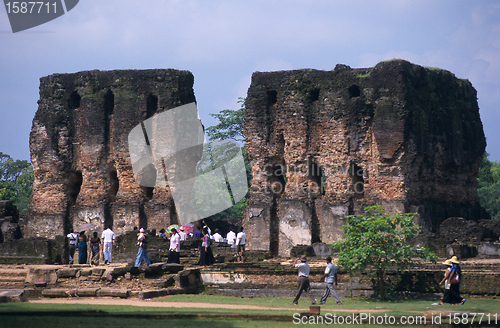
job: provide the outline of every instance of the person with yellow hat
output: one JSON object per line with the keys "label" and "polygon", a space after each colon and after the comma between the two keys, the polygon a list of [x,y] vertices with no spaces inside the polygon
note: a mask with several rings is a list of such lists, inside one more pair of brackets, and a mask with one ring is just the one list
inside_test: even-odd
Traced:
{"label": "person with yellow hat", "polygon": [[463,305],[466,301],[466,299],[461,297],[459,290],[461,274],[461,270],[457,256],[453,256],[450,260],[451,264],[452,262],[450,277],[449,276],[450,288],[450,304],[456,304],[460,303]]}
{"label": "person with yellow hat", "polygon": [[443,305],[445,303],[451,303],[450,300],[450,288],[449,277],[451,272],[451,268],[453,264],[449,259],[442,263],[447,266],[447,268],[444,274],[444,277],[439,284],[440,286],[444,281],[445,285],[445,289],[442,300],[439,304],[439,305]]}

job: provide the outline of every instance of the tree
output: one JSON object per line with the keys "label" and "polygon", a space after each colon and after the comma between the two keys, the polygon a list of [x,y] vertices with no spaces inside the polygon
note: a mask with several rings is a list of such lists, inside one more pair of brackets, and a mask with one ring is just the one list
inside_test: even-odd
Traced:
{"label": "tree", "polygon": [[435,262],[436,258],[433,254],[424,248],[415,247],[408,244],[408,241],[420,232],[421,227],[413,223],[416,215],[412,213],[387,215],[381,206],[370,206],[365,208],[365,215],[351,215],[347,217],[347,224],[341,227],[344,231],[343,240],[335,242],[332,246],[337,252],[339,265],[348,269],[350,273],[360,271],[368,268],[373,269],[372,273],[376,275],[376,279],[380,298],[386,299],[385,275],[387,270],[395,266],[399,271],[419,265],[417,258]]}
{"label": "tree", "polygon": [[240,97],[238,101],[240,105],[240,109],[236,110],[232,110],[226,109],[217,114],[209,114],[214,118],[218,119],[219,123],[217,125],[209,127],[206,130],[208,136],[210,140],[234,140],[240,142],[244,142],[243,127],[244,123],[245,99]]}
{"label": "tree", "polygon": [[500,162],[488,161],[489,154],[485,152],[478,174],[477,183],[478,193],[481,205],[490,215],[494,219],[500,219]]}
{"label": "tree", "polygon": [[[207,134],[210,140],[232,140],[244,143],[245,140],[243,132],[245,105],[244,107],[245,99],[240,97],[238,101],[241,107],[237,110],[232,110],[226,109],[217,114],[209,114],[213,117],[217,119],[219,123],[206,129]],[[210,219],[217,220],[228,218],[241,217],[248,202],[249,192],[247,195],[233,206],[217,214],[213,215]],[[245,144],[241,149],[244,159],[248,185],[251,185],[252,179],[251,170],[251,166]]]}
{"label": "tree", "polygon": [[14,160],[8,155],[0,152],[0,200],[11,200],[21,213],[28,209],[29,201],[31,194],[34,179],[33,168],[29,162],[25,160]]}

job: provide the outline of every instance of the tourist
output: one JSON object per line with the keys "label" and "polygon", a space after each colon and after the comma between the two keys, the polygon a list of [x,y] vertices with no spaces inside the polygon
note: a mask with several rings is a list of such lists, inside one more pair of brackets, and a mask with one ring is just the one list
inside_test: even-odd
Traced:
{"label": "tourist", "polygon": [[[307,257],[304,255],[296,259],[294,263],[294,267],[298,269],[298,290],[295,298],[292,303],[293,305],[297,305],[300,297],[303,291],[305,291],[311,301],[312,305],[316,304],[316,300],[312,296],[310,290],[310,283],[309,279],[310,267],[307,262]],[[298,263],[299,259],[301,263]]]}
{"label": "tourist", "polygon": [[137,238],[138,242],[138,247],[139,247],[135,263],[135,267],[139,267],[141,264],[143,260],[147,265],[151,265],[151,262],[147,253],[148,237],[148,236],[144,228],[141,228]]}
{"label": "tourist", "polygon": [[165,229],[162,228],[159,232],[160,232],[159,237],[164,238],[166,238],[167,237],[165,233],[166,232]]}
{"label": "tourist", "polygon": [[85,231],[82,231],[79,235],[78,242],[78,246],[79,256],[78,263],[81,264],[86,264],[87,262],[87,238],[85,234]]}
{"label": "tourist", "polygon": [[103,253],[105,264],[112,263],[112,251],[116,238],[114,233],[111,229],[113,225],[108,225],[108,228],[102,232],[101,238],[103,245]]}
{"label": "tourist", "polygon": [[442,263],[447,266],[447,269],[445,270],[444,277],[439,284],[440,286],[444,281],[445,286],[445,290],[443,296],[443,298],[439,305],[443,305],[445,303],[451,303],[450,296],[450,288],[449,277],[451,273],[451,268],[453,264],[449,259]]}
{"label": "tourist", "polygon": [[185,230],[184,226],[182,226],[178,229],[180,230],[178,233],[180,237],[180,241],[186,241],[188,237],[188,235],[183,231]]}
{"label": "tourist", "polygon": [[236,235],[232,228],[231,228],[229,232],[227,234],[226,239],[228,244],[231,245],[231,248],[236,248]]}
{"label": "tourist", "polygon": [[240,262],[244,262],[245,259],[244,256],[246,241],[246,235],[244,231],[243,233],[243,227],[239,226],[238,233],[236,237],[237,255],[237,260]]}
{"label": "tourist", "polygon": [[91,260],[91,264],[95,265],[99,265],[100,253],[100,239],[98,238],[98,234],[97,232],[93,232],[93,236],[90,240]]}
{"label": "tourist", "polygon": [[193,234],[192,238],[203,238],[203,234],[200,226],[198,226],[196,231]]}
{"label": "tourist", "polygon": [[210,243],[210,237],[207,229],[203,229],[203,236],[201,245],[200,250],[200,259],[198,265],[206,267],[216,262],[215,261],[211,248]]}
{"label": "tourist", "polygon": [[171,235],[170,242],[169,253],[167,261],[167,263],[175,263],[180,264],[180,236],[176,229],[172,227],[171,231],[172,237]]}
{"label": "tourist", "polygon": [[203,219],[202,223],[204,224],[203,229],[206,229],[208,233],[210,239],[211,238],[212,240],[212,232],[210,228]]}
{"label": "tourist", "polygon": [[333,285],[334,282],[337,287],[338,285],[338,280],[337,269],[336,265],[332,263],[332,259],[329,255],[326,259],[327,265],[324,274],[321,279],[324,279],[325,283],[324,293],[320,301],[320,304],[324,305],[330,293],[331,293],[337,304],[341,305],[342,303]]}
{"label": "tourist", "polygon": [[459,289],[461,274],[461,269],[457,257],[453,256],[450,260],[452,264],[450,271],[449,281],[450,285],[450,304],[456,304],[460,303],[463,305],[467,299],[461,297]]}
{"label": "tourist", "polygon": [[213,234],[212,238],[214,241],[215,242],[225,242],[225,241],[221,234],[220,235],[220,231],[217,227],[215,230],[214,236]]}
{"label": "tourist", "polygon": [[72,228],[70,228],[67,238],[69,238],[69,264],[73,264],[74,260],[74,255],[76,250],[78,238],[78,234],[74,232]]}

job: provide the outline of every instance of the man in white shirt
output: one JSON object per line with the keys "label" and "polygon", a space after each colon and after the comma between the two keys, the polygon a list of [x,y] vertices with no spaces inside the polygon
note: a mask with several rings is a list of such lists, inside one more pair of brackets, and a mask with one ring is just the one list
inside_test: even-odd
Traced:
{"label": "man in white shirt", "polygon": [[184,231],[185,229],[182,225],[179,229],[180,231],[178,232],[180,239],[180,241],[184,241],[187,240],[188,236]]}
{"label": "man in white shirt", "polygon": [[212,237],[212,239],[216,242],[225,242],[225,241],[221,234],[220,235],[220,231],[217,227],[215,230],[215,234]]}
{"label": "man in white shirt", "polygon": [[78,234],[73,232],[73,230],[71,227],[69,233],[67,236],[68,239],[69,237],[69,264],[73,264],[73,259],[76,249],[78,238]]}
{"label": "man in white shirt", "polygon": [[180,264],[180,237],[175,228],[174,227],[171,231],[172,235],[170,239],[169,255],[167,261],[167,263],[175,263]]}
{"label": "man in white shirt", "polygon": [[[300,259],[296,258],[294,265],[295,268],[298,268],[298,278],[299,276],[298,285],[298,291],[295,298],[292,303],[293,305],[297,305],[302,292],[302,290],[306,292],[311,301],[312,305],[316,304],[316,300],[312,296],[310,290],[311,288],[309,279],[310,267],[307,263],[307,259],[304,254]],[[298,263],[299,259],[301,263]]]}
{"label": "man in white shirt", "polygon": [[231,245],[231,248],[236,248],[236,235],[232,228],[227,234],[226,238],[229,245]]}
{"label": "man in white shirt", "polygon": [[244,256],[246,241],[246,235],[244,231],[243,233],[243,227],[239,227],[237,236],[236,236],[237,256],[237,260],[240,262],[244,262]]}
{"label": "man in white shirt", "polygon": [[102,232],[101,239],[103,243],[103,252],[105,263],[106,264],[111,263],[112,261],[112,248],[115,242],[116,237],[115,236],[114,232],[111,230],[112,226],[110,224],[107,229]]}

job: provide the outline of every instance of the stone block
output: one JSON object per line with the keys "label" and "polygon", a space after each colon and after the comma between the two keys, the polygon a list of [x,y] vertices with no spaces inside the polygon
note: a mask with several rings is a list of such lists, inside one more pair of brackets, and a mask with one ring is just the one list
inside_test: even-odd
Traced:
{"label": "stone block", "polygon": [[108,269],[102,274],[101,279],[105,281],[112,281],[114,278],[113,270],[112,269]]}
{"label": "stone block", "polygon": [[176,273],[182,271],[184,268],[184,266],[180,264],[174,263],[163,263],[161,267],[162,271],[166,273]]}
{"label": "stone block", "polygon": [[131,270],[131,266],[125,266],[121,267],[118,267],[112,268],[112,272],[113,276],[117,277],[119,276],[123,276]]}
{"label": "stone block", "polygon": [[105,268],[93,268],[92,271],[92,275],[102,276],[103,274],[106,270]]}
{"label": "stone block", "polygon": [[97,297],[111,297],[128,298],[130,294],[130,291],[126,289],[103,288],[102,288],[97,291]]}
{"label": "stone block", "polygon": [[29,270],[26,277],[26,282],[29,283],[33,284],[40,281],[45,281],[49,284],[54,284],[56,283],[58,278],[57,273],[57,269],[55,268],[50,268],[42,267],[44,268],[39,268],[33,267],[35,268],[29,268]]}
{"label": "stone block", "polygon": [[25,294],[24,290],[0,290],[0,303],[17,302],[25,302],[28,300]]}
{"label": "stone block", "polygon": [[500,257],[500,243],[484,242],[479,245],[478,250],[479,255],[496,257]]}
{"label": "stone block", "polygon": [[79,297],[96,297],[97,295],[97,291],[101,288],[81,288],[76,291],[76,295]]}
{"label": "stone block", "polygon": [[77,294],[77,289],[63,289],[59,288],[55,289],[50,288],[52,289],[46,289],[42,290],[42,295],[43,297],[56,298],[60,298],[75,297]]}
{"label": "stone block", "polygon": [[80,270],[77,268],[63,268],[58,270],[57,269],[57,274],[58,278],[72,278],[76,277],[76,275]]}

